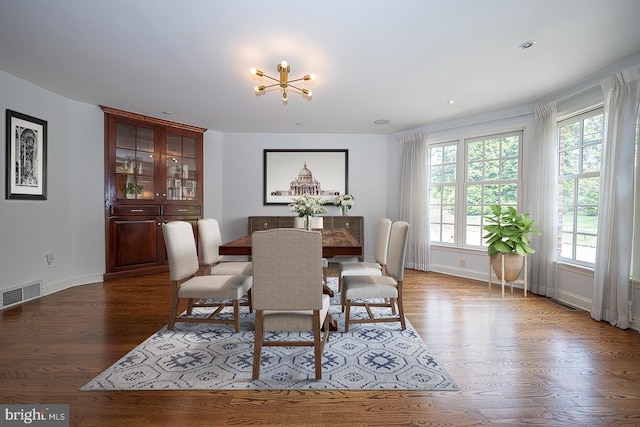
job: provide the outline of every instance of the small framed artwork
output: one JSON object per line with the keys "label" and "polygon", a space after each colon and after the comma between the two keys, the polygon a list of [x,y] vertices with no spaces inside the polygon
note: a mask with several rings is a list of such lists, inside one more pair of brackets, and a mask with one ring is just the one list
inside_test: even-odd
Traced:
{"label": "small framed artwork", "polygon": [[282,205],[291,203],[292,199],[307,194],[320,197],[327,202],[332,202],[337,195],[348,193],[348,150],[312,149],[305,150],[265,149],[263,162],[264,174],[263,184],[264,205]]}
{"label": "small framed artwork", "polygon": [[47,122],[43,120],[7,109],[6,114],[6,199],[41,200],[46,200],[47,178]]}

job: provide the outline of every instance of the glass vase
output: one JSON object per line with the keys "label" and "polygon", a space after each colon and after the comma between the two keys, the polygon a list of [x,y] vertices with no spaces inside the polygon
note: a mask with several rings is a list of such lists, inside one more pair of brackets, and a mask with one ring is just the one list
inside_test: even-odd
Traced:
{"label": "glass vase", "polygon": [[348,207],[346,206],[341,206],[341,212],[342,216],[347,216],[348,214]]}

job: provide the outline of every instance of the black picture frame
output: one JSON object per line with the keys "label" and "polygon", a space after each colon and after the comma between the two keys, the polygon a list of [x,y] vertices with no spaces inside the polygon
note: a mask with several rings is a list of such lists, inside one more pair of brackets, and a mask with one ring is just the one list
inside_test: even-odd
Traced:
{"label": "black picture frame", "polygon": [[301,196],[298,192],[304,188],[311,189],[308,193],[314,196],[319,196],[328,203],[332,202],[338,194],[348,194],[348,149],[305,149],[301,150],[287,149],[264,149],[263,166],[263,205],[286,205],[292,202],[293,198]]}
{"label": "black picture frame", "polygon": [[6,183],[5,199],[33,200],[47,200],[47,121],[7,109],[6,114]]}

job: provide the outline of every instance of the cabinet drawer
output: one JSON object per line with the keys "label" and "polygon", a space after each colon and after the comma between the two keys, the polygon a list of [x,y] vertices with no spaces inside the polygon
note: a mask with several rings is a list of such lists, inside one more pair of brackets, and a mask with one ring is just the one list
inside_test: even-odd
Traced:
{"label": "cabinet drawer", "polygon": [[249,233],[253,233],[254,231],[267,230],[267,229],[280,228],[280,217],[249,217]]}
{"label": "cabinet drawer", "polygon": [[201,217],[201,206],[187,205],[183,206],[167,205],[163,205],[163,210],[162,214],[166,216],[194,216]]}
{"label": "cabinet drawer", "polygon": [[116,206],[111,206],[111,216],[156,216],[160,215],[160,207],[156,205],[152,206],[135,205],[118,205]]}
{"label": "cabinet drawer", "polygon": [[332,228],[341,228],[345,229],[359,242],[363,245],[363,221],[362,217],[338,216],[334,216],[332,219]]}

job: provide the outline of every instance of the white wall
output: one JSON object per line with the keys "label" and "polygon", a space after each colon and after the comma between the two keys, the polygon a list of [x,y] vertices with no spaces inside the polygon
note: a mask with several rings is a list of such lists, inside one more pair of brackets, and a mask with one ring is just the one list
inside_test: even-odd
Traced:
{"label": "white wall", "polygon": [[[103,163],[103,113],[98,107],[69,100],[0,71],[0,126],[4,135],[6,117],[4,109],[9,109],[47,121],[48,138],[47,145],[47,201],[6,200],[4,194],[0,203],[0,291],[42,280],[45,294],[77,284],[101,280],[104,269],[104,221],[103,204],[104,186]],[[5,179],[6,150],[3,146],[0,152],[0,162],[3,171],[0,175],[0,186],[4,193]],[[46,253],[54,253],[55,260],[52,266],[47,266],[45,259]]]}
{"label": "white wall", "polygon": [[[233,133],[224,135],[223,154],[223,211],[221,225],[223,240],[235,239],[247,233],[247,216],[269,215],[278,216],[293,215],[286,205],[263,205],[263,149],[348,149],[349,166],[348,191],[356,198],[354,207],[350,211],[350,215],[365,216],[365,255],[372,259],[376,225],[380,218],[387,216],[387,137],[383,135],[287,134],[255,134]],[[340,215],[338,207],[328,205],[329,215]],[[210,184],[207,180],[205,188]]]}

